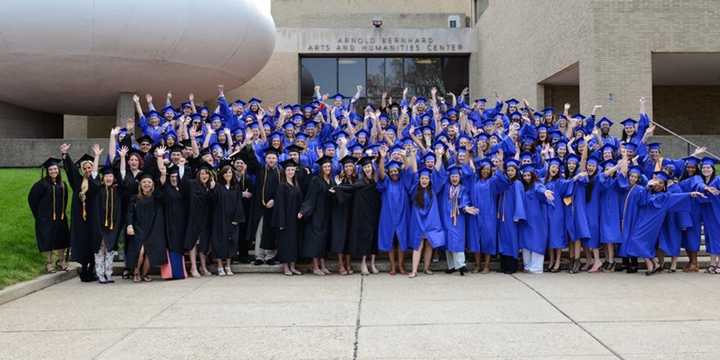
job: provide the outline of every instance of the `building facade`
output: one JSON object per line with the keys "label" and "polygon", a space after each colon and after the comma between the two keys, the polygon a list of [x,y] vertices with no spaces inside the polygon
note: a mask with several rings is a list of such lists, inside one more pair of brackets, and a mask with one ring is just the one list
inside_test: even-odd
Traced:
{"label": "building facade", "polygon": [[[561,110],[564,103],[571,103],[572,112],[589,113],[595,103],[603,106],[601,113],[618,122],[628,117],[637,117],[640,96],[648,99],[648,111],[656,122],[720,154],[720,0],[333,0],[271,0],[271,12],[276,28],[274,51],[264,68],[244,85],[226,93],[233,98],[260,97],[266,104],[307,102],[312,95],[314,86],[319,84],[322,93],[353,96],[361,84],[361,102],[378,102],[383,92],[397,100],[406,87],[410,95],[428,95],[431,86],[437,86],[441,95],[451,92],[457,95],[468,86],[472,97],[524,98],[537,107],[553,106]],[[79,137],[68,130],[73,117],[50,114],[33,114],[0,106],[0,127],[4,116],[24,116],[42,125],[47,117],[62,118],[65,137]],[[689,146],[674,138],[666,138],[672,155],[683,155]],[[94,130],[90,118],[85,124],[87,137],[105,136],[104,131]],[[43,125],[28,133],[41,137],[48,134]]]}

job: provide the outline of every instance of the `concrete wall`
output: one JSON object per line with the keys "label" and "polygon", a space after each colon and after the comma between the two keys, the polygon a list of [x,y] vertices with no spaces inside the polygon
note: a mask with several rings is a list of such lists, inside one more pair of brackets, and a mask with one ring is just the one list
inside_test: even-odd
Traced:
{"label": "concrete wall", "polygon": [[3,155],[0,159],[0,167],[39,167],[48,157],[60,157],[59,146],[64,143],[72,144],[70,152],[73,159],[77,159],[85,153],[92,154],[91,149],[91,145],[98,143],[106,151],[108,139],[104,138],[99,139],[3,139],[0,143],[0,151]]}
{"label": "concrete wall", "polygon": [[23,108],[18,106],[2,102],[0,102],[0,138],[59,138],[63,136],[63,115],[40,112]]}
{"label": "concrete wall", "polygon": [[[687,156],[693,152],[695,148],[676,137],[667,135],[652,136],[649,142],[661,142],[664,155],[673,158],[679,158]],[[707,147],[707,150],[720,157],[720,135],[687,135],[686,138],[699,146],[703,146]]]}
{"label": "concrete wall", "polygon": [[277,27],[312,27],[335,28],[371,28],[371,19],[375,16],[382,16],[385,27],[402,28],[447,27],[447,15],[461,15],[461,26],[465,26],[465,17],[472,17],[472,0],[466,0],[360,0],[272,0],[272,14]]}
{"label": "concrete wall", "polygon": [[580,107],[583,112],[589,112],[592,105],[583,101],[585,89],[592,80],[592,64],[591,47],[592,25],[589,0],[535,0],[530,7],[527,1],[517,0],[490,0],[488,6],[476,24],[477,50],[472,67],[478,69],[477,75],[471,79],[473,97],[492,97],[495,91],[504,99],[511,96],[520,99],[525,98],[538,107],[544,105],[544,91],[536,84],[579,61],[580,85]]}
{"label": "concrete wall", "polygon": [[653,108],[654,120],[680,134],[720,134],[720,86],[653,86]]}
{"label": "concrete wall", "polygon": [[[565,103],[569,103],[571,107],[569,112],[572,114],[577,113],[579,108],[579,86],[544,86],[544,101],[546,105],[554,107],[556,111],[561,112],[563,111]],[[543,108],[538,108],[539,110]]]}

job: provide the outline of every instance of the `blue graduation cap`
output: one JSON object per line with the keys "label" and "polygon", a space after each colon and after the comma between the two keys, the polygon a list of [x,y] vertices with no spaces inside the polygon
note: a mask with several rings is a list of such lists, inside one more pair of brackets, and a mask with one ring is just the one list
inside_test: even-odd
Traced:
{"label": "blue graduation cap", "polygon": [[421,96],[416,98],[416,103],[424,103],[426,102],[426,98]]}
{"label": "blue graduation cap", "polygon": [[277,131],[276,131],[270,134],[270,140],[281,140],[283,136],[283,134]]}
{"label": "blue graduation cap", "polygon": [[283,125],[283,129],[288,130],[294,129],[295,125],[291,122],[285,122]]}
{"label": "blue graduation cap", "polygon": [[386,168],[388,171],[392,169],[398,169],[398,170],[402,168],[402,163],[398,162],[393,160],[394,161],[391,161],[386,164]]}
{"label": "blue graduation cap", "polygon": [[662,163],[662,167],[664,168],[667,167],[672,168],[673,171],[675,171],[675,162],[669,159],[663,159]]}
{"label": "blue graduation cap", "polygon": [[648,151],[653,150],[660,151],[661,149],[661,144],[656,142],[647,144]]}
{"label": "blue graduation cap", "polygon": [[513,159],[512,158],[510,159],[505,160],[505,164],[504,164],[506,168],[508,167],[512,167],[519,168],[520,163],[517,161],[519,160]]}
{"label": "blue graduation cap", "polygon": [[568,154],[566,158],[566,163],[568,163],[572,161],[577,163],[578,161],[579,163],[580,159],[576,154]]}
{"label": "blue graduation cap", "polygon": [[433,152],[429,152],[424,156],[423,156],[422,160],[423,162],[432,161],[436,161],[436,157]]}
{"label": "blue graduation cap", "polygon": [[259,126],[259,125],[257,121],[252,121],[254,122],[249,123],[247,126],[252,129],[254,128],[258,128]]}
{"label": "blue graduation cap", "polygon": [[349,136],[347,132],[343,130],[339,130],[341,131],[337,131],[334,135],[334,139],[336,140],[342,137],[347,139]]}
{"label": "blue graduation cap", "polygon": [[336,147],[337,147],[335,143],[330,141],[326,141],[328,142],[323,143],[323,149],[327,150],[332,149],[336,149]]}
{"label": "blue graduation cap", "polygon": [[453,164],[447,168],[449,175],[460,175],[462,172],[462,167],[455,164]]}
{"label": "blue graduation cap", "polygon": [[232,103],[239,106],[245,106],[246,104],[243,100],[239,99],[236,100]]}
{"label": "blue graduation cap", "polygon": [[567,146],[567,141],[564,139],[561,138],[554,144],[557,151],[558,148],[566,148]]}
{"label": "blue graduation cap", "polygon": [[521,172],[524,173],[529,173],[536,174],[537,170],[534,164],[530,163],[532,164],[527,164],[523,166],[522,165]]}
{"label": "blue graduation cap", "polygon": [[584,120],[586,118],[583,114],[579,113],[577,113],[573,115],[572,114],[572,118],[579,120]]}
{"label": "blue graduation cap", "polygon": [[559,158],[555,157],[547,160],[549,166],[551,166],[555,165],[559,167],[563,166],[562,165],[562,161]]}
{"label": "blue graduation cap", "polygon": [[402,145],[396,144],[390,148],[390,152],[391,154],[397,152],[399,152],[405,149],[401,146]]}
{"label": "blue graduation cap", "polygon": [[708,157],[703,157],[701,161],[702,166],[709,166],[714,167],[717,162],[714,158]]}
{"label": "blue graduation cap", "polygon": [[625,149],[630,151],[635,152],[637,151],[637,146],[635,143],[631,142],[626,142],[622,144]]}
{"label": "blue graduation cap", "polygon": [[166,106],[162,108],[161,112],[164,114],[168,113],[169,112],[175,114],[175,110],[172,105],[166,105]]}
{"label": "blue graduation cap", "polygon": [[612,144],[611,143],[607,143],[603,145],[601,149],[602,153],[609,152],[613,153],[616,151],[616,147]]}
{"label": "blue graduation cap", "polygon": [[158,119],[162,117],[160,113],[154,110],[151,110],[149,113],[148,111],[147,118],[155,117],[158,118]]}
{"label": "blue graduation cap", "polygon": [[587,159],[587,163],[590,164],[598,165],[599,163],[600,162],[598,157],[594,155],[592,155]]}
{"label": "blue graduation cap", "polygon": [[450,119],[444,116],[442,118],[441,116],[440,123],[443,124],[449,124],[450,120]]}
{"label": "blue graduation cap", "polygon": [[536,118],[541,118],[545,115],[541,112],[534,112],[533,115]]}
{"label": "blue graduation cap", "polygon": [[222,121],[222,117],[218,114],[214,113],[209,117],[209,121],[211,122],[216,121]]}
{"label": "blue graduation cap", "polygon": [[293,104],[292,107],[293,111],[300,110],[302,109],[302,105],[298,104]]}
{"label": "blue graduation cap", "polygon": [[543,124],[539,124],[541,125],[537,126],[537,131],[540,132],[548,132],[549,129],[547,125]]}
{"label": "blue graduation cap", "polygon": [[479,103],[486,103],[487,101],[487,99],[485,98],[477,98],[479,99],[475,99],[474,102]]}
{"label": "blue graduation cap", "polygon": [[612,159],[604,161],[603,162],[599,164],[604,168],[608,168],[612,167],[616,165],[616,161]]}
{"label": "blue graduation cap", "polygon": [[209,109],[205,106],[201,106],[201,107],[197,109],[197,112],[202,113],[203,111],[208,112],[209,112]]}
{"label": "blue graduation cap", "polygon": [[599,128],[606,124],[609,126],[607,127],[612,127],[613,123],[610,119],[606,117],[603,117],[597,122],[596,127],[598,127]]}
{"label": "blue graduation cap", "polygon": [[433,143],[433,149],[437,149],[439,147],[443,148],[443,150],[446,150],[447,147],[445,143],[443,142],[438,140]]}
{"label": "blue graduation cap", "polygon": [[658,179],[666,182],[668,179],[668,175],[663,171],[656,171],[654,172],[653,173],[653,177],[656,179]]}
{"label": "blue graduation cap", "polygon": [[363,146],[360,144],[356,142],[355,142],[349,146],[348,149],[349,150],[352,152],[358,151],[362,151],[363,150]]}
{"label": "blue graduation cap", "polygon": [[689,157],[686,157],[682,159],[685,163],[685,166],[691,165],[696,167],[701,160],[696,157],[692,156]]}
{"label": "blue graduation cap", "polygon": [[515,111],[510,114],[511,119],[512,118],[520,118],[522,117],[522,113],[518,112],[520,111]]}
{"label": "blue graduation cap", "polygon": [[448,116],[449,117],[453,115],[457,115],[458,111],[453,108],[452,108],[450,109],[446,112],[447,117]]}
{"label": "blue graduation cap", "polygon": [[513,98],[510,99],[504,102],[511,107],[516,106],[520,103],[519,102],[517,99]]}
{"label": "blue graduation cap", "polygon": [[555,110],[554,108],[550,106],[551,107],[547,107],[542,111],[544,115],[554,114]]}
{"label": "blue graduation cap", "polygon": [[186,101],[182,103],[181,104],[181,109],[190,108],[191,110],[192,106],[192,105],[190,101]]}
{"label": "blue graduation cap", "polygon": [[482,158],[484,159],[480,159],[476,164],[476,167],[479,169],[486,167],[492,167],[492,162],[488,159],[490,158]]}
{"label": "blue graduation cap", "polygon": [[369,137],[369,133],[368,131],[364,129],[359,129],[355,134],[355,135],[357,138],[364,137]]}
{"label": "blue graduation cap", "polygon": [[304,104],[302,107],[302,111],[305,112],[312,112],[314,110],[314,106],[311,104]]}
{"label": "blue graduation cap", "polygon": [[258,104],[262,103],[262,100],[259,99],[255,97],[252,97],[248,102],[251,104],[255,103]]}
{"label": "blue graduation cap", "polygon": [[642,173],[642,168],[636,165],[634,165],[628,168],[628,175],[632,173],[637,173],[635,174],[641,175]]}
{"label": "blue graduation cap", "polygon": [[423,168],[418,171],[418,175],[421,177],[424,176],[431,177],[432,173],[432,170],[426,167],[424,168]]}
{"label": "blue graduation cap", "polygon": [[293,116],[291,118],[291,122],[295,122],[297,121],[301,122],[305,119],[304,118],[301,114],[293,114]]}
{"label": "blue graduation cap", "polygon": [[313,129],[317,126],[316,125],[315,121],[311,120],[309,121],[307,121],[304,126],[305,126],[306,129]]}
{"label": "blue graduation cap", "polygon": [[634,127],[637,123],[637,121],[631,118],[628,118],[624,120],[620,123],[625,127]]}
{"label": "blue graduation cap", "polygon": [[533,154],[529,152],[522,152],[520,155],[520,159],[521,161],[528,160],[532,161],[533,157]]}
{"label": "blue graduation cap", "polygon": [[301,132],[295,135],[296,140],[298,140],[305,141],[307,138],[308,137],[306,133]]}
{"label": "blue graduation cap", "polygon": [[475,137],[476,141],[488,141],[488,135],[484,133],[480,133]]}
{"label": "blue graduation cap", "polygon": [[334,100],[339,100],[341,101],[347,98],[347,97],[341,94],[341,93],[337,93],[331,96]]}
{"label": "blue graduation cap", "polygon": [[219,143],[215,142],[216,143],[212,143],[209,147],[211,151],[220,150],[222,150],[222,146]]}
{"label": "blue graduation cap", "polygon": [[242,127],[238,127],[232,131],[233,135],[245,134],[244,133],[244,129]]}
{"label": "blue graduation cap", "polygon": [[378,120],[388,120],[389,118],[387,114],[383,113],[381,113],[378,118],[380,119]]}

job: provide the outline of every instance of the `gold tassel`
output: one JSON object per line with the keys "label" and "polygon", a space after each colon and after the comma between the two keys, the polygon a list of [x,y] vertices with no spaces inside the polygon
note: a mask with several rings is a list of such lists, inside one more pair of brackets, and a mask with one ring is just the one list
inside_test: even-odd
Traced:
{"label": "gold tassel", "polygon": [[112,230],[113,228],[114,223],[113,220],[114,202],[114,191],[110,191],[110,225],[109,229]]}
{"label": "gold tassel", "polygon": [[61,206],[62,204],[61,211],[61,220],[64,220],[65,207],[64,200],[64,186],[61,186]]}
{"label": "gold tassel", "polygon": [[55,198],[56,194],[55,186],[56,185],[52,184],[52,220],[55,221],[56,221],[56,202]]}
{"label": "gold tassel", "polygon": [[109,188],[105,187],[106,196],[105,213],[105,222],[104,226],[107,227],[108,227],[108,208],[109,196],[108,189]]}

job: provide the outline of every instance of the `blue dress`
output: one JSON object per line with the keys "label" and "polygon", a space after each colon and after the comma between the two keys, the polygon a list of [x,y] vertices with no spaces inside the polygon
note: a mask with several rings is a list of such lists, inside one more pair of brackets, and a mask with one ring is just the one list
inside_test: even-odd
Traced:
{"label": "blue dress", "polygon": [[572,180],[568,187],[563,200],[566,205],[566,228],[570,241],[578,240],[587,241],[591,235],[586,213],[586,199],[585,188],[587,184],[587,177],[582,177],[576,180]]}
{"label": "blue dress", "polygon": [[410,212],[410,207],[408,195],[409,183],[414,175],[406,170],[401,172],[400,179],[396,181],[391,180],[389,176],[385,176],[384,179],[378,181],[376,186],[381,195],[381,206],[378,230],[378,251],[388,252],[392,250],[394,239],[397,238],[398,243],[398,247],[401,251],[405,251],[408,246],[408,223]]}
{"label": "blue dress", "polygon": [[562,195],[566,193],[571,181],[570,181],[561,178],[549,181],[545,185],[546,189],[553,191],[555,195],[552,205],[547,207],[548,228],[548,245],[550,249],[562,249],[567,247],[568,243],[566,233],[565,215],[566,207],[563,201]]}
{"label": "blue dress", "polygon": [[544,193],[546,189],[543,184],[538,182],[529,186],[527,190],[524,189],[522,198],[525,210],[525,219],[519,223],[519,230],[520,248],[531,251],[535,253],[544,254],[547,247],[548,232],[547,213],[546,209],[548,202]]}
{"label": "blue dress", "polygon": [[585,213],[587,220],[587,224],[591,235],[587,238],[583,238],[583,245],[591,249],[596,249],[600,247],[600,212],[601,204],[605,207],[605,203],[601,203],[601,197],[602,187],[599,180],[600,174],[594,175],[596,176],[588,177],[586,187],[584,192],[588,192],[588,187],[592,188],[589,199],[587,193],[579,195],[585,198]]}
{"label": "blue dress", "polygon": [[514,180],[505,191],[500,192],[498,215],[499,228],[498,241],[498,252],[503,255],[517,258],[519,250],[518,226],[518,222],[526,219],[523,198],[524,189],[520,181]]}
{"label": "blue dress", "polygon": [[[442,185],[442,189],[439,194],[439,201],[441,218],[443,227],[446,233],[446,238],[447,250],[451,252],[464,252],[466,247],[466,215],[463,209],[471,205],[469,200],[468,191],[462,183],[458,184],[459,192],[456,208],[457,213],[453,220],[452,213],[452,205],[450,199],[450,191],[452,186],[449,181],[444,181],[440,179]],[[444,174],[437,178],[445,177]],[[440,171],[444,173],[445,169]]]}
{"label": "blue dress", "polygon": [[[689,211],[679,211],[675,209],[670,209],[664,218],[659,238],[658,248],[662,250],[666,255],[675,257],[680,255],[682,235],[682,229],[692,225],[691,220],[689,215]],[[667,188],[667,193],[681,193],[682,190],[679,184],[673,184]],[[687,209],[684,210],[689,210],[689,204]]]}
{"label": "blue dress", "polygon": [[476,216],[470,217],[468,223],[467,248],[472,252],[479,252],[493,255],[497,254],[498,226],[498,201],[499,193],[506,191],[510,186],[509,178],[501,174],[496,174],[487,179],[480,179],[478,176],[472,187],[470,194],[470,203],[480,211]]}
{"label": "blue dress", "polygon": [[[445,234],[440,217],[439,203],[437,196],[440,192],[444,184],[440,181],[436,181],[438,178],[436,171],[433,175],[430,192],[424,192],[424,203],[422,208],[418,207],[414,200],[411,200],[411,209],[410,213],[409,230],[410,235],[409,242],[409,246],[415,250],[419,250],[422,243],[422,239],[427,239],[433,248],[445,246]],[[409,192],[411,199],[414,199],[416,189],[419,185],[419,177],[415,175],[414,180]]]}

